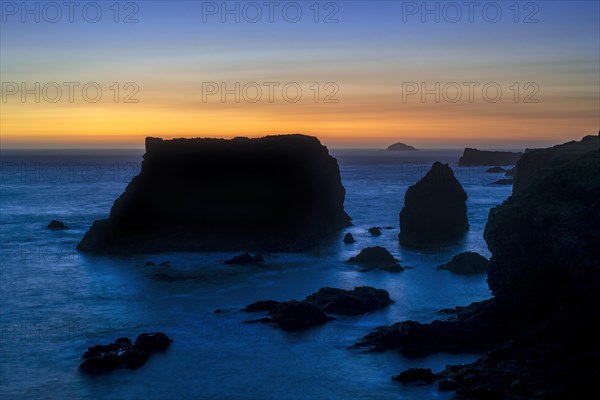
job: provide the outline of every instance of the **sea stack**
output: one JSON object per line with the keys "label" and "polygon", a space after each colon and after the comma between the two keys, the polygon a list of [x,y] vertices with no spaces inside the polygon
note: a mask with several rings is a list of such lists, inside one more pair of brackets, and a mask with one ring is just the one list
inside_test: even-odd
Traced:
{"label": "sea stack", "polygon": [[455,177],[451,168],[446,164],[435,162],[429,172],[419,181],[408,188],[405,197],[405,204],[400,213],[400,231],[399,238],[403,244],[412,245],[422,245],[427,246],[454,242],[460,240],[469,228],[466,203],[467,195],[459,181]]}
{"label": "sea stack", "polygon": [[132,179],[125,191],[114,203],[108,219],[95,221],[78,246],[78,250],[101,253],[259,249],[270,251],[295,251],[309,247],[324,237],[350,224],[350,219],[344,209],[345,190],[342,185],[337,162],[317,138],[303,135],[281,135],[254,139],[236,138],[231,140],[202,138],[165,140],[157,138],[146,138],[146,151],[140,174]]}

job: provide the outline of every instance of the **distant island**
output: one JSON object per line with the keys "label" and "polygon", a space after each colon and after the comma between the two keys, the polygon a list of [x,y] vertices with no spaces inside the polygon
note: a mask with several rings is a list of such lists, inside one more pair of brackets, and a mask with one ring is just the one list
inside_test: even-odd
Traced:
{"label": "distant island", "polygon": [[463,154],[459,160],[459,166],[496,166],[515,165],[522,156],[523,152],[495,151],[488,151],[471,148],[465,148]]}
{"label": "distant island", "polygon": [[415,147],[402,143],[399,142],[388,146],[387,151],[419,151]]}

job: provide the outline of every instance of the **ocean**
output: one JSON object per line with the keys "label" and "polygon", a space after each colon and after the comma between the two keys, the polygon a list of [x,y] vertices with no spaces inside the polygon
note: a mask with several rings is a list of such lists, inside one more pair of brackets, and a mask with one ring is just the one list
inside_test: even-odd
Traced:
{"label": "ocean", "polygon": [[[129,256],[94,256],[77,252],[74,248],[95,219],[106,218],[112,204],[141,166],[143,150],[6,150],[2,152],[0,204],[0,290],[0,393],[3,399],[170,399],[449,399],[453,394],[436,390],[435,386],[418,387],[391,382],[390,377],[410,367],[427,367],[439,372],[446,365],[473,361],[477,354],[437,354],[422,358],[406,358],[396,352],[366,353],[349,347],[375,327],[409,319],[426,322],[443,317],[438,310],[490,298],[485,275],[461,276],[435,269],[461,251],[475,251],[490,257],[482,236],[489,209],[510,196],[511,186],[492,184],[503,175],[486,173],[486,167],[457,167],[461,150],[432,150],[413,152],[331,149],[338,161],[346,194],[345,207],[354,224],[316,248],[297,254],[266,254],[263,266],[223,265],[223,261],[238,253],[171,253]],[[470,229],[462,244],[423,251],[400,246],[398,219],[406,189],[425,174],[434,161],[448,162],[467,193]],[[266,325],[242,323],[258,316],[238,310],[253,301],[301,299],[325,286],[349,289],[363,284],[388,290],[395,303],[382,310],[353,317],[339,317],[323,326],[292,334]],[[155,354],[138,370],[117,370],[105,375],[91,376],[78,371],[81,355],[93,344],[106,344],[124,336],[134,339],[141,332],[163,331],[175,340],[167,352]],[[375,245],[386,247],[407,269],[402,273],[381,271],[362,272],[343,262],[363,248]],[[71,229],[54,232],[45,228],[52,218],[63,221]],[[358,243],[350,245],[342,243],[343,234],[351,231]],[[373,237],[366,231],[373,226],[384,227],[382,236]],[[169,260],[170,266],[144,266],[149,259],[157,264]]]}

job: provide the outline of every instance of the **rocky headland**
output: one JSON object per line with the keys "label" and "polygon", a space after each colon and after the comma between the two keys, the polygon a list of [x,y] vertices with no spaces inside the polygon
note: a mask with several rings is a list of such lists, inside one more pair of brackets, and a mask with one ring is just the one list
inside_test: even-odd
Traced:
{"label": "rocky headland", "polygon": [[484,354],[474,363],[448,367],[436,376],[441,390],[456,390],[456,399],[561,399],[586,398],[597,390],[597,378],[600,374],[600,343],[592,326],[600,319],[600,188],[600,137],[590,136],[580,141],[527,152],[519,162],[513,195],[490,212],[484,236],[492,255],[489,266],[488,283],[493,295],[491,299],[455,309],[452,318],[425,324],[414,321],[406,321],[372,331],[356,346],[378,351],[397,349],[406,355],[423,355],[435,352],[479,352]]}
{"label": "rocky headland", "polygon": [[493,151],[480,150],[472,148],[465,148],[463,154],[459,160],[459,166],[502,166],[515,165],[520,158],[521,158],[523,154],[522,152]]}

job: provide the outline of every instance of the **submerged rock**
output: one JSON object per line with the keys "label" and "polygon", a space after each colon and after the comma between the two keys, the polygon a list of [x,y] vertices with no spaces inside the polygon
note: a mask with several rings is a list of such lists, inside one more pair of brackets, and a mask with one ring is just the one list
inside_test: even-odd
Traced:
{"label": "submerged rock", "polygon": [[349,244],[355,243],[356,241],[351,233],[346,233],[343,240],[344,243]]}
{"label": "submerged rock", "polygon": [[343,315],[356,315],[379,309],[387,306],[393,302],[390,298],[389,294],[386,290],[365,286],[356,287],[352,290],[346,290],[327,287],[319,289],[319,291],[306,297],[306,301],[314,304],[326,312]]}
{"label": "submerged rock", "polygon": [[395,272],[399,272],[404,270],[401,266],[399,261],[385,248],[378,246],[368,247],[360,251],[360,253],[356,256],[351,257],[347,262],[351,264],[357,264],[361,266],[363,271],[366,271],[378,268]]}
{"label": "submerged rock", "polygon": [[82,239],[77,248],[82,251],[104,253],[221,250],[238,250],[252,248],[281,251],[293,251],[308,248],[323,238],[349,225],[350,220],[343,207],[345,191],[342,185],[337,161],[316,138],[302,135],[283,135],[251,139],[181,139],[165,140],[154,138],[146,138],[146,151],[140,174],[132,179],[125,191],[114,203],[108,219],[96,221]]}
{"label": "submerged rock", "polygon": [[495,185],[512,185],[514,182],[512,178],[509,178],[505,179],[500,179],[492,183]]}
{"label": "submerged rock", "polygon": [[451,168],[446,164],[435,162],[429,172],[419,181],[408,188],[405,197],[404,206],[400,213],[400,232],[399,236],[401,243],[409,245],[428,246],[454,242],[462,238],[469,228],[466,203],[467,195],[459,181],[455,177]]}
{"label": "submerged rock", "polygon": [[67,227],[63,222],[56,220],[52,220],[47,226],[48,229],[57,230],[59,230],[68,229],[68,225]]}
{"label": "submerged rock", "polygon": [[83,360],[80,365],[81,370],[88,373],[104,373],[119,368],[124,368],[135,369],[141,367],[149,358],[152,353],[166,350],[173,341],[165,334],[161,332],[154,333],[144,333],[138,336],[134,344],[127,338],[119,338],[115,342],[108,345],[96,345],[89,348],[82,357]]}
{"label": "submerged rock", "polygon": [[477,253],[473,252],[464,252],[455,256],[446,264],[438,267],[438,269],[447,270],[457,274],[478,274],[487,272],[489,265],[489,260]]}
{"label": "submerged rock", "polygon": [[486,151],[470,148],[465,148],[463,154],[459,160],[459,166],[488,166],[511,165],[516,164],[523,154],[522,152],[494,151]]}
{"label": "submerged rock", "polygon": [[255,257],[254,257],[247,252],[240,255],[232,257],[232,258],[224,261],[224,264],[233,265],[256,264],[264,261],[262,255]]}

